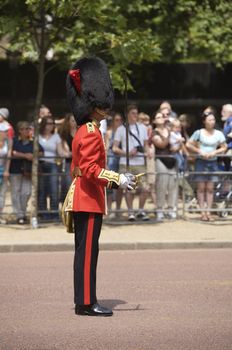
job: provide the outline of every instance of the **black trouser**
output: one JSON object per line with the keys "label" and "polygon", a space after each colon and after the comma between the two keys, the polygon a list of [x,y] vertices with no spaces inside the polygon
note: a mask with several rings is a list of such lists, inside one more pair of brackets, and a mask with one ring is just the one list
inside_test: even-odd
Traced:
{"label": "black trouser", "polygon": [[79,212],[74,212],[73,215],[74,219],[75,237],[75,245],[74,268],[74,303],[80,305],[94,304],[97,300],[96,293],[96,273],[99,248],[98,242],[102,224],[102,214],[97,213]]}

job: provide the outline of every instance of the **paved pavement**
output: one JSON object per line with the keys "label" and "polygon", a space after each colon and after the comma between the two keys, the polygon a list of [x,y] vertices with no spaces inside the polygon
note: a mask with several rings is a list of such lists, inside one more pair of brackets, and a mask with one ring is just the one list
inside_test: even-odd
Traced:
{"label": "paved pavement", "polygon": [[[138,222],[132,225],[103,225],[100,241],[100,249],[105,250],[164,249],[175,249],[179,248],[183,249],[204,248],[232,248],[232,224],[227,222],[202,223],[198,221],[189,221],[179,220],[170,222],[142,224]],[[73,234],[66,233],[65,228],[61,225],[47,225],[35,230],[31,229],[29,225],[22,226],[16,225],[0,226],[0,252],[61,251],[68,251],[73,250]]]}
{"label": "paved pavement", "polygon": [[99,255],[97,293],[100,304],[113,308],[114,313],[112,318],[94,318],[75,315],[73,301],[73,252],[15,253],[0,253],[1,278],[0,283],[0,350],[148,350],[232,350],[232,249],[163,250],[104,251]]}

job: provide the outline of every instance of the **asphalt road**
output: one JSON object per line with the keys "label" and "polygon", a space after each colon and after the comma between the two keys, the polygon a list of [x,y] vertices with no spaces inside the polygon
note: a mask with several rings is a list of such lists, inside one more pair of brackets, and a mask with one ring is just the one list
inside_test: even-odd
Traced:
{"label": "asphalt road", "polygon": [[98,271],[98,298],[101,303],[114,309],[114,316],[109,318],[100,318],[76,316],[73,308],[72,273],[73,253],[9,253],[0,255],[0,350],[47,350],[64,349],[87,350],[91,349],[144,350],[232,350],[232,249],[209,250],[111,251],[100,252]]}

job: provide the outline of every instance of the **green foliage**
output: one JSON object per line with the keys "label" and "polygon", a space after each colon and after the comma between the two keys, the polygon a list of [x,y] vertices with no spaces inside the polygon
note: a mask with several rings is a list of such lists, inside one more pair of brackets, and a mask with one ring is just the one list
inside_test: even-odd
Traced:
{"label": "green foliage", "polygon": [[[159,61],[171,62],[190,61],[211,61],[220,66],[232,61],[232,9],[230,0],[131,0],[125,1],[119,0],[2,0],[0,6],[0,36],[7,36],[9,43],[7,49],[11,52],[17,52],[21,61],[32,61],[36,63],[52,48],[54,55],[53,60],[68,68],[81,55],[100,55],[109,63],[115,87],[121,89],[123,85],[123,75],[126,71],[130,75],[130,64],[140,64],[144,61],[154,62]],[[43,33],[45,40],[41,40]]]}
{"label": "green foliage", "polygon": [[162,52],[163,60],[168,62],[179,61],[187,61],[196,62],[207,61],[215,63],[218,66],[222,66],[227,63],[232,61],[232,48],[230,44],[232,39],[232,8],[230,0],[161,0],[156,2],[155,6],[155,10],[152,22],[154,31],[158,34],[159,42]]}
{"label": "green foliage", "polygon": [[190,34],[190,51],[197,60],[205,60],[213,62],[220,66],[232,61],[232,49],[231,45],[232,39],[232,9],[230,1],[224,1],[206,1],[200,4],[194,20],[192,20],[189,32]]}
{"label": "green foliage", "polygon": [[[160,50],[157,38],[152,31],[147,19],[152,8],[148,1],[134,0],[128,2],[110,0],[25,0],[4,0],[0,6],[1,14],[0,36],[8,35],[10,45],[6,48],[12,52],[17,52],[22,62],[28,61],[38,62],[42,55],[46,55],[49,48],[54,50],[54,59],[67,67],[79,57],[83,55],[99,55],[107,60],[111,68],[115,88],[123,88],[123,75],[125,71],[130,72],[128,68],[131,62],[139,64],[144,60],[153,61],[160,59]],[[45,38],[42,46],[41,39],[43,31]],[[139,22],[146,14],[146,21]]]}

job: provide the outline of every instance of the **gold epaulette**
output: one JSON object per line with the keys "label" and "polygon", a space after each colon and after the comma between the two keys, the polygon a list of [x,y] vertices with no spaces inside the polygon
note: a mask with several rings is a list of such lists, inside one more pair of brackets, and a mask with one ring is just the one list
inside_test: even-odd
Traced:
{"label": "gold epaulette", "polygon": [[107,188],[111,188],[112,187],[112,183],[114,183],[119,186],[119,179],[120,175],[119,174],[115,172],[110,170],[102,169],[99,175],[98,174],[98,178],[108,180]]}
{"label": "gold epaulette", "polygon": [[93,123],[91,122],[89,122],[86,124],[87,130],[88,133],[92,133],[95,132],[95,127]]}

